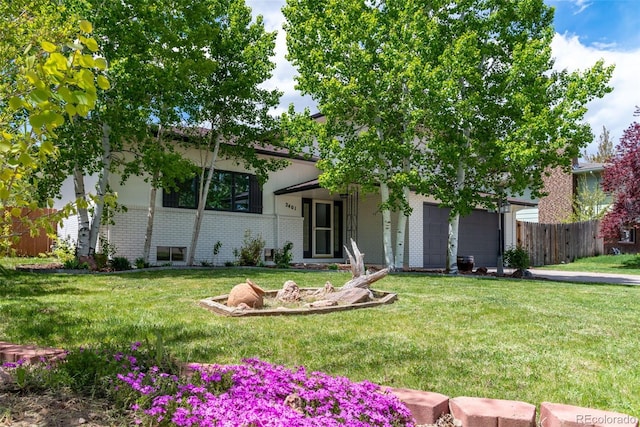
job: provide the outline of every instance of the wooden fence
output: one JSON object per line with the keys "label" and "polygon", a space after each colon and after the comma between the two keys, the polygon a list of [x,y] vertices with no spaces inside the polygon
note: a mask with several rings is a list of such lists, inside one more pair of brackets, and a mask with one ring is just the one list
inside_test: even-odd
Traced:
{"label": "wooden fence", "polygon": [[[50,252],[54,240],[47,236],[45,230],[41,229],[38,236],[31,236],[28,227],[21,223],[19,219],[14,219],[11,231],[12,234],[19,235],[19,240],[11,245],[11,250],[18,256],[37,256],[42,253]],[[21,216],[26,216],[32,221],[44,216],[51,215],[57,211],[54,209],[38,209],[33,212],[23,207]],[[56,223],[52,223],[52,228],[57,229]]]}
{"label": "wooden fence", "polygon": [[591,221],[562,224],[545,224],[517,221],[517,244],[528,252],[532,266],[550,265],[571,262],[578,258],[600,255],[604,253],[604,241],[599,235],[599,221]]}

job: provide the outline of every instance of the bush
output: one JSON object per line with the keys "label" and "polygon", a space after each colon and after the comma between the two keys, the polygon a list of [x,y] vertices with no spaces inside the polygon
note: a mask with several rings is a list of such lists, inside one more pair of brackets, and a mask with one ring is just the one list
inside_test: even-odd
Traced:
{"label": "bush", "polygon": [[528,254],[526,250],[519,246],[509,248],[504,254],[504,262],[506,266],[511,268],[515,268],[519,270],[525,270],[529,267],[530,263],[530,259]]}
{"label": "bush", "polygon": [[278,268],[289,268],[292,261],[293,255],[292,253],[293,243],[288,240],[284,245],[282,249],[277,249],[274,254],[274,262]]}
{"label": "bush", "polygon": [[145,262],[143,257],[139,257],[134,261],[134,265],[139,269],[145,268],[149,268],[150,266],[151,265],[147,262]]}
{"label": "bush", "polygon": [[116,271],[120,271],[129,270],[132,268],[130,261],[127,258],[123,257],[114,257],[110,262],[111,267]]}
{"label": "bush", "polygon": [[239,250],[234,248],[234,254],[238,260],[238,265],[245,266],[255,266],[262,263],[262,253],[265,246],[265,242],[259,234],[256,238],[251,236],[250,230],[246,230],[244,237],[243,245]]}

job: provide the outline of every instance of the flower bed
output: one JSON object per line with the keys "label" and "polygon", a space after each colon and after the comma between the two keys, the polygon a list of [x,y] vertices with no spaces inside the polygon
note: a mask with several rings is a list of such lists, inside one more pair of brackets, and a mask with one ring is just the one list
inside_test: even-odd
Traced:
{"label": "flower bed", "polygon": [[102,349],[82,349],[69,352],[63,361],[26,365],[20,362],[4,364],[19,382],[18,386],[36,387],[35,381],[44,381],[39,386],[48,388],[63,383],[75,391],[90,395],[105,395],[116,405],[134,412],[138,424],[154,426],[225,427],[369,426],[390,427],[414,427],[411,412],[395,395],[370,382],[354,383],[343,377],[333,377],[321,372],[308,372],[302,367],[293,370],[256,359],[248,359],[237,365],[193,366],[189,375],[176,375],[170,360],[156,351],[145,350],[136,342],[127,352]]}

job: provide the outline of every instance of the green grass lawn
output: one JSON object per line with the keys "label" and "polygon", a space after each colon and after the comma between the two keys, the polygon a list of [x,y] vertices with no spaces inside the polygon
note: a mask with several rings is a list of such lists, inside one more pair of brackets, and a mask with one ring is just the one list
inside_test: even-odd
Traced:
{"label": "green grass lawn", "polygon": [[160,270],[121,274],[77,275],[22,273],[0,278],[0,340],[18,343],[65,347],[108,341],[127,343],[151,339],[159,332],[173,354],[185,362],[236,363],[249,356],[292,367],[300,365],[357,381],[367,379],[380,384],[438,392],[450,396],[476,396],[527,401],[534,404],[547,401],[612,410],[640,417],[640,342],[638,338],[640,287],[609,286],[463,277],[445,277],[414,274],[394,274],[376,283],[375,288],[395,292],[400,296],[395,304],[323,315],[233,318],[220,317],[197,305],[201,298],[228,293],[232,286],[248,277],[266,289],[279,289],[287,278],[294,280],[302,287],[320,287],[328,280],[340,287],[350,275],[333,271],[312,272],[263,269],[218,269]]}
{"label": "green grass lawn", "polygon": [[604,255],[593,257],[578,259],[572,263],[564,264],[550,265],[542,267],[535,267],[538,268],[569,271],[590,272],[613,273],[640,275],[640,256],[635,254],[623,254],[619,255]]}

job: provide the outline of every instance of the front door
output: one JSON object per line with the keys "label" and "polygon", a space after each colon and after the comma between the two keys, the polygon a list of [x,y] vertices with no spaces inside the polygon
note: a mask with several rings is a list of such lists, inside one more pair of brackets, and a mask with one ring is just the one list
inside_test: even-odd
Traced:
{"label": "front door", "polygon": [[302,212],[304,220],[303,249],[305,258],[327,258],[342,257],[343,234],[342,205],[341,201],[303,199],[303,207]]}

